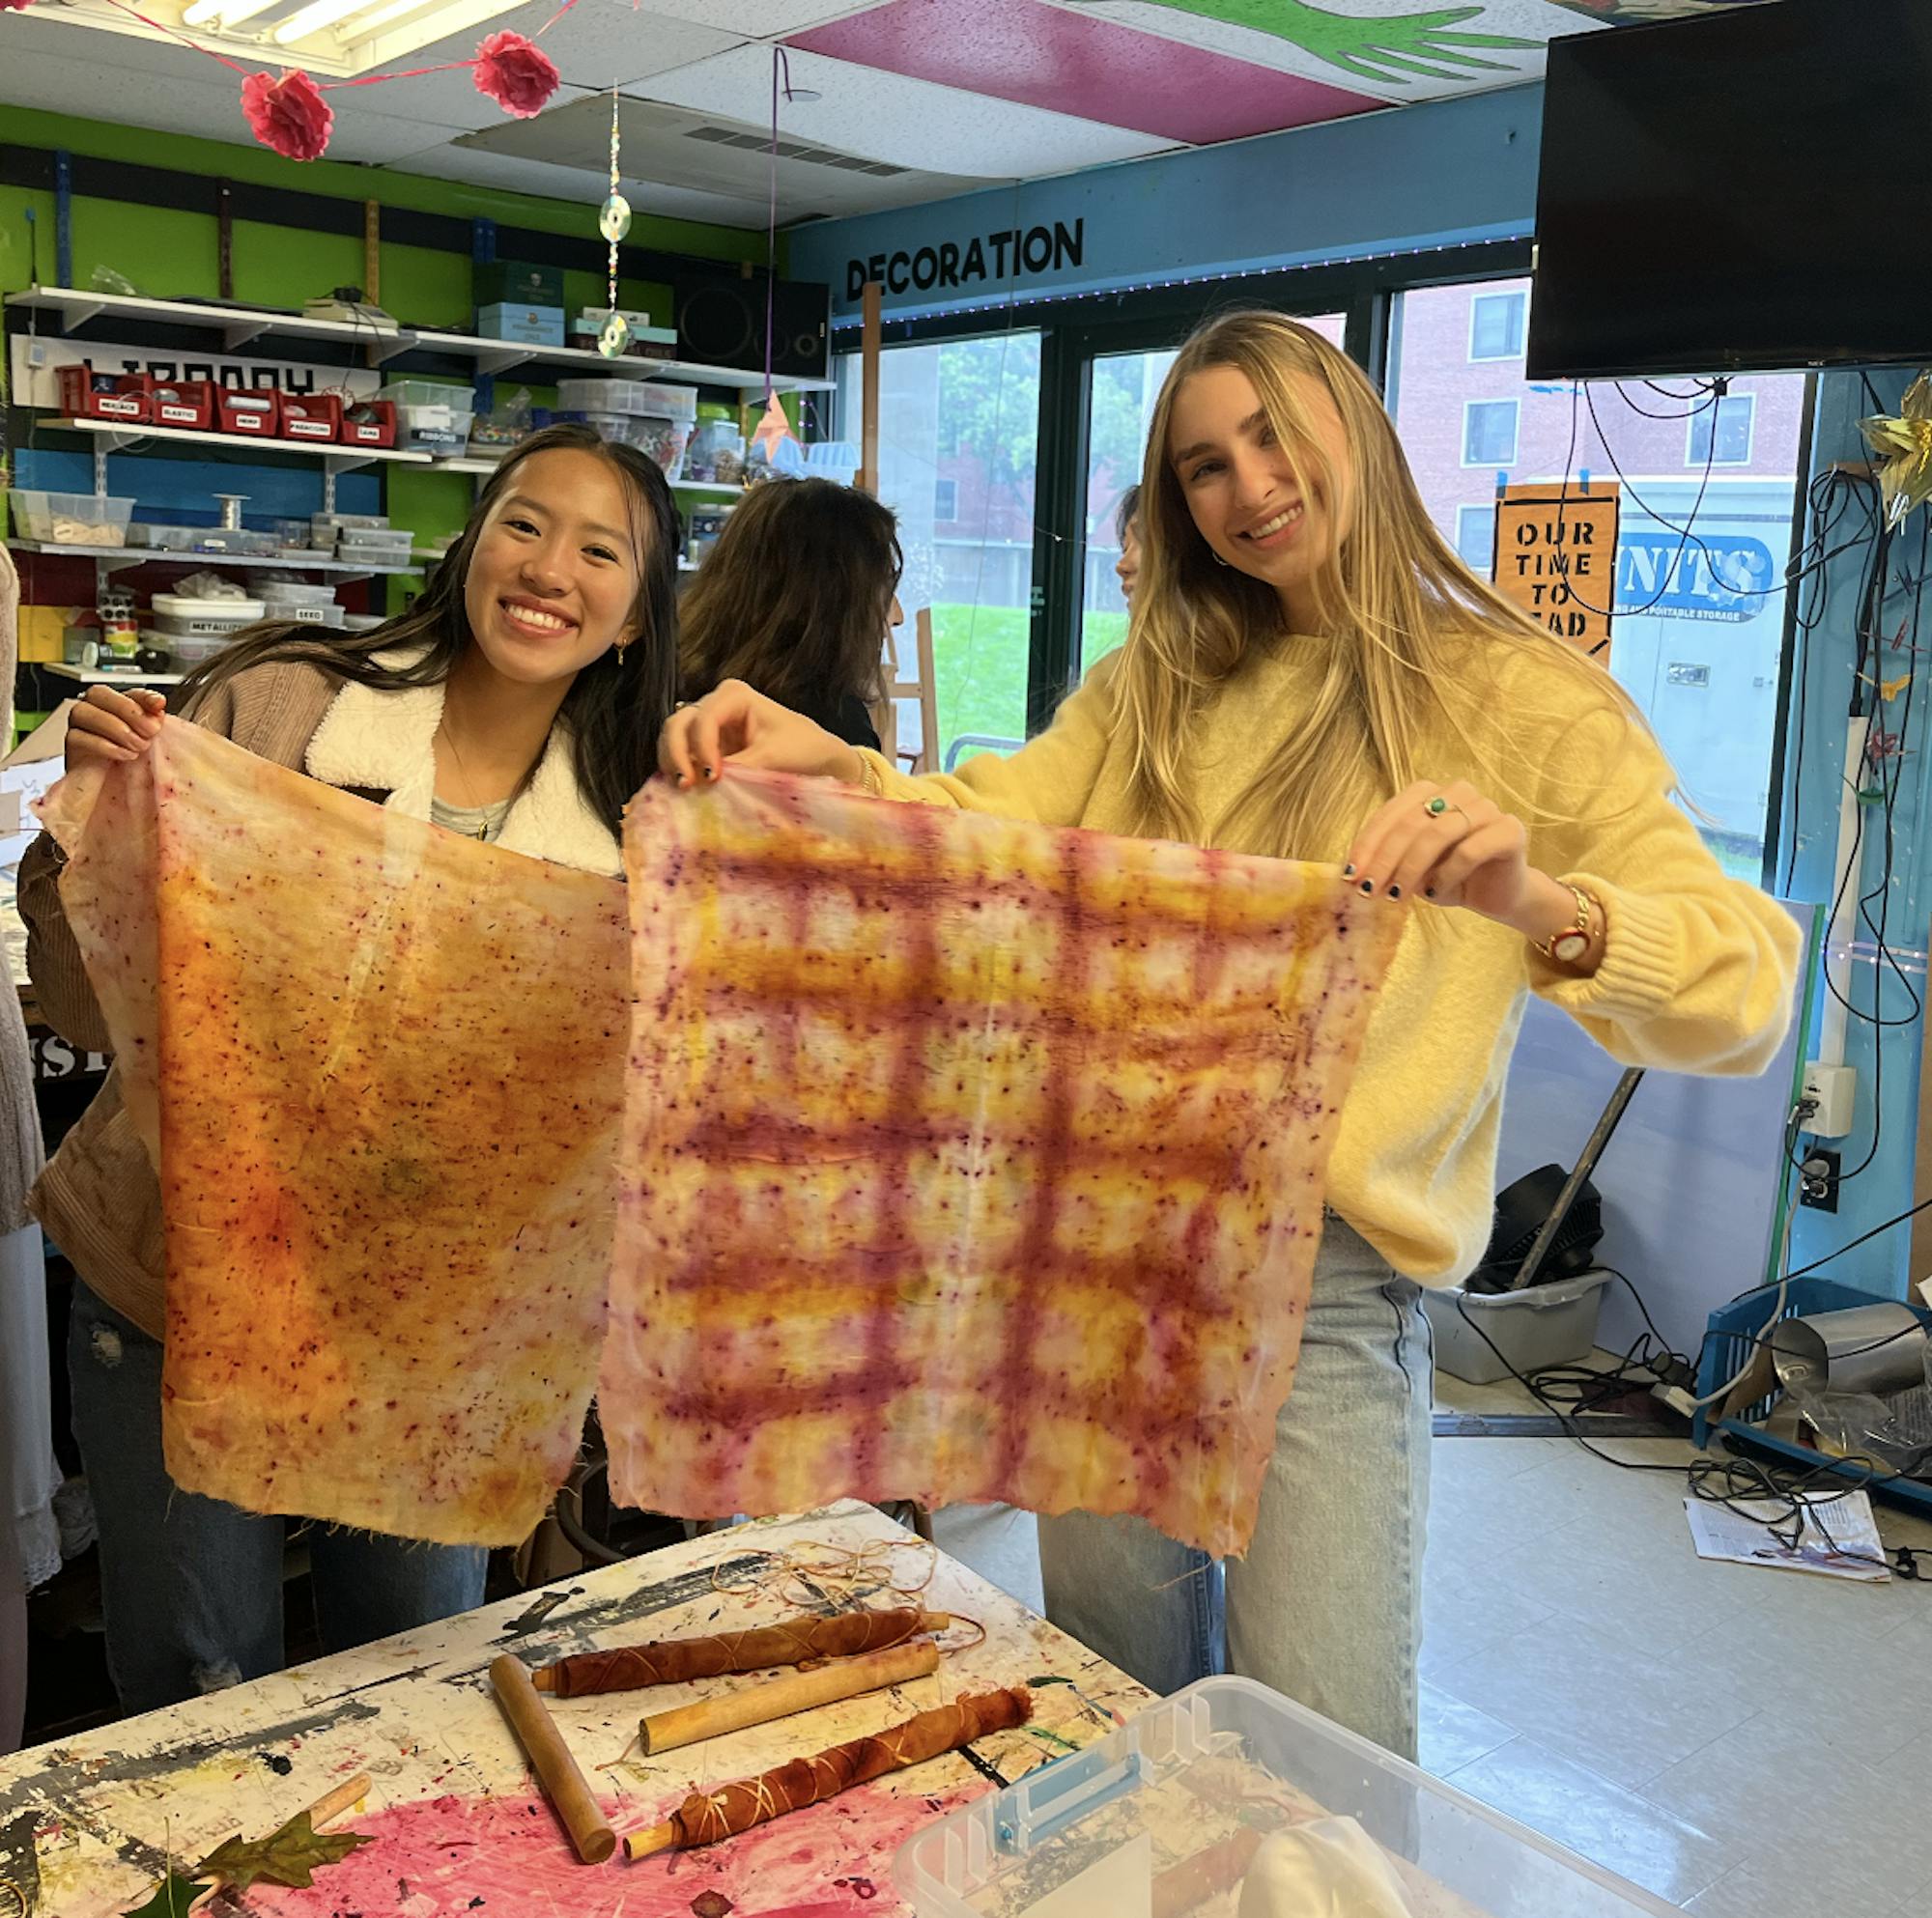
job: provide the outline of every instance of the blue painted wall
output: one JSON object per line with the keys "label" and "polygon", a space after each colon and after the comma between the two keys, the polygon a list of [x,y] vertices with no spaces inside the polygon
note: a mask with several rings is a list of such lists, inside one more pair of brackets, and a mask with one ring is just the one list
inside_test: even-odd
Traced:
{"label": "blue painted wall", "polygon": [[[877,260],[903,291],[887,290],[885,308],[893,318],[911,318],[1043,295],[1115,291],[1158,281],[1321,263],[1527,235],[1533,228],[1543,91],[1540,84],[1355,117],[1329,125],[975,192],[922,206],[797,228],[789,237],[793,275],[831,284],[835,319],[855,317],[860,307],[852,263]],[[1041,270],[1011,271],[1011,246],[996,247],[993,236],[1077,228],[1082,240],[1078,265],[1061,256]],[[986,278],[922,290],[910,282],[922,248],[933,250],[920,277],[932,276],[944,246],[964,250],[980,240]]]}
{"label": "blue painted wall", "polygon": [[[1785,773],[1784,839],[1779,869],[1791,896],[1830,902],[1835,888],[1837,815],[1860,603],[1865,580],[1867,553],[1858,547],[1826,569],[1822,614],[1802,660],[1802,685],[1794,684]],[[1922,1020],[1882,1031],[1854,1017],[1845,1055],[1858,1073],[1856,1124],[1851,1137],[1837,1142],[1846,1172],[1870,1162],[1844,1185],[1836,1215],[1801,1209],[1794,1224],[1792,1266],[1803,1268],[1912,1204]],[[1923,744],[1932,716],[1932,684],[1920,667],[1908,723],[1904,696],[1878,709],[1887,730],[1906,730],[1909,747],[1893,810],[1894,843],[1886,937],[1911,985],[1872,958],[1873,933],[1861,924],[1849,977],[1852,1005],[1890,1020],[1911,1016],[1915,992],[1922,999],[1932,896],[1932,779]],[[1814,472],[1868,454],[1858,424],[1873,408],[1858,374],[1835,372],[1821,377],[1814,433]],[[1833,1262],[1827,1276],[1893,1297],[1925,1272],[1909,1270],[1911,1227],[1906,1224]],[[1881,627],[1887,640],[1912,636],[1926,510],[1919,510],[1893,544]],[[1882,813],[1865,807],[1860,891],[1877,888],[1885,870]],[[1894,411],[1910,375],[1884,371],[1871,380],[1887,409]],[[1882,655],[1882,673],[1895,677],[1917,663],[1903,650]],[[1840,525],[1840,538],[1855,532],[1863,515],[1854,510]],[[1932,617],[1919,630],[1919,643],[1932,643]]]}

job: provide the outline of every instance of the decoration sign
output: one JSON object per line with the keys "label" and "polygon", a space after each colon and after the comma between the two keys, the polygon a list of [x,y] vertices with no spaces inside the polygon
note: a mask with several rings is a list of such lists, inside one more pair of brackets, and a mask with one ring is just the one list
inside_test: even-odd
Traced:
{"label": "decoration sign", "polygon": [[1071,221],[1012,228],[848,260],[846,266],[846,299],[856,303],[867,282],[879,282],[890,296],[937,289],[973,290],[1082,266],[1085,246],[1084,217]]}
{"label": "decoration sign", "polygon": [[1585,481],[1576,487],[1530,484],[1508,487],[1497,496],[1494,578],[1496,588],[1549,631],[1608,666],[1612,607],[1617,578],[1619,487]]}

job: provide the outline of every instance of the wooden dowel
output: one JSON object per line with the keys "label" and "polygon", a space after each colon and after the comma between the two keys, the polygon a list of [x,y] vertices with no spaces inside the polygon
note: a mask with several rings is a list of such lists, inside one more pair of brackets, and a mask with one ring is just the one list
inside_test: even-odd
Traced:
{"label": "wooden dowel", "polygon": [[626,1835],[624,1845],[627,1860],[631,1862],[675,1847],[677,1838],[675,1825],[668,1821],[650,1828],[636,1830]]}
{"label": "wooden dowel", "polygon": [[639,1729],[643,1755],[657,1755],[737,1730],[767,1723],[830,1703],[850,1698],[931,1674],[939,1664],[938,1648],[926,1640],[830,1664],[815,1670],[769,1680],[731,1693],[646,1716]]}
{"label": "wooden dowel", "polygon": [[532,1683],[527,1669],[513,1652],[497,1656],[489,1668],[495,1692],[544,1789],[566,1827],[582,1861],[595,1865],[611,1858],[616,1845],[615,1834],[599,1808],[587,1783]]}

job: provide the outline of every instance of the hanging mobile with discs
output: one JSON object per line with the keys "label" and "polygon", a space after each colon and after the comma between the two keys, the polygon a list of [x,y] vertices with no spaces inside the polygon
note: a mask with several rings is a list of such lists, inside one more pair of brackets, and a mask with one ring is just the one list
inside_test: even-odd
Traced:
{"label": "hanging mobile with discs", "polygon": [[607,357],[621,357],[631,342],[630,323],[618,312],[618,244],[628,232],[633,218],[631,207],[619,190],[620,94],[614,88],[611,97],[609,194],[599,212],[599,230],[608,242],[608,295],[609,314],[599,334],[598,351]]}

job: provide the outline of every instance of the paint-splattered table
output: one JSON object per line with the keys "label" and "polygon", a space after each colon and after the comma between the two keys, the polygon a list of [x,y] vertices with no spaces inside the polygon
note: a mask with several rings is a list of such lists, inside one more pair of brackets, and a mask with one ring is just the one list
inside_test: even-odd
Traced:
{"label": "paint-splattered table", "polygon": [[243,1895],[221,1892],[200,1911],[339,1918],[689,1918],[729,1905],[736,1918],[891,1918],[901,1909],[888,1876],[893,1850],[919,1824],[1105,1732],[1148,1698],[1140,1687],[943,1553],[923,1604],[981,1622],[986,1639],[890,1696],[857,1699],[646,1761],[632,1742],[640,1716],[750,1679],[549,1702],[619,1831],[665,1816],[692,1789],[753,1773],[974,1690],[1034,1682],[1035,1723],[702,1851],[584,1868],[535,1786],[488,1685],[488,1663],[508,1647],[532,1663],[598,1647],[769,1622],[789,1609],[781,1597],[729,1591],[809,1543],[847,1550],[908,1536],[868,1507],[844,1503],[819,1514],[732,1528],[384,1642],[0,1762],[0,1918],[12,1918],[16,1885],[32,1918],[109,1918],[143,1902],[170,1857],[191,1863],[235,1831],[260,1837],[357,1771],[375,1781],[364,1805],[336,1823],[376,1839],[299,1892],[259,1884]]}

